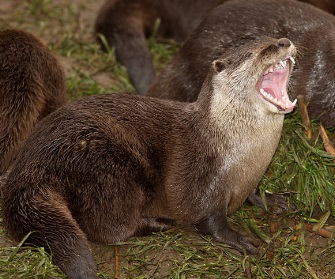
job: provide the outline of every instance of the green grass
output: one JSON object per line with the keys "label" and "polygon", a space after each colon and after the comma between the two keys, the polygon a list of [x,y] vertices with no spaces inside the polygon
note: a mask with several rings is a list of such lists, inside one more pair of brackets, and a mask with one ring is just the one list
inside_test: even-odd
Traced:
{"label": "green grass", "polygon": [[[317,123],[313,123],[313,140],[309,141],[305,137],[299,113],[296,112],[286,116],[282,138],[276,154],[260,185],[263,192],[288,193],[290,204],[295,207],[287,214],[276,216],[246,204],[229,219],[234,228],[264,240],[258,256],[245,255],[230,249],[225,245],[214,242],[208,237],[202,237],[189,228],[179,228],[145,237],[131,239],[127,242],[110,245],[92,245],[99,272],[100,278],[142,278],[305,278],[335,279],[335,244],[333,239],[322,238],[305,229],[306,223],[333,225],[335,218],[335,171],[334,158],[330,158],[325,152],[318,135]],[[0,28],[12,27],[27,30],[48,43],[51,50],[57,54],[66,71],[69,101],[90,95],[123,91],[133,91],[125,69],[116,62],[113,48],[106,52],[102,52],[93,35],[93,24],[96,12],[104,0],[88,1],[78,1],[33,0],[21,2],[5,14],[0,21]],[[41,248],[26,247],[10,241],[0,223],[0,278],[65,278],[60,270],[52,264],[52,257]],[[180,46],[172,42],[158,42],[154,37],[149,39],[150,50],[157,70],[161,70]],[[9,7],[16,1],[4,0],[5,7]]]}
{"label": "green grass", "polygon": [[335,217],[335,191],[334,187],[335,183],[335,159],[324,151],[322,142],[318,136],[317,123],[312,123],[314,139],[309,142],[305,136],[299,113],[296,112],[286,117],[284,123],[284,128],[282,138],[276,155],[266,175],[264,176],[261,187],[264,189],[269,189],[276,192],[282,192],[289,191],[292,197],[292,201],[299,211],[306,216],[311,215],[317,205],[323,212],[330,210]]}
{"label": "green grass", "polygon": [[52,263],[52,256],[47,253],[43,247],[22,247],[27,237],[26,236],[17,246],[11,247],[4,247],[0,249],[0,266],[3,268],[0,268],[0,278],[66,278],[61,273],[58,267],[54,266]]}

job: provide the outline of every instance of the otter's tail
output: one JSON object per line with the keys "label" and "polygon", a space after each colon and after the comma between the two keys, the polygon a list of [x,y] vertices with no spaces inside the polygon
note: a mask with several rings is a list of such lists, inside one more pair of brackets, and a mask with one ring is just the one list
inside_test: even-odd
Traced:
{"label": "otter's tail", "polygon": [[53,254],[53,262],[60,267],[69,279],[90,279],[97,278],[97,269],[85,235],[73,217],[63,197],[59,194],[52,190],[30,189],[18,189],[7,183],[3,189],[3,219],[5,227],[10,235],[16,240],[19,241],[26,235],[31,232],[27,242],[39,246],[43,246]]}

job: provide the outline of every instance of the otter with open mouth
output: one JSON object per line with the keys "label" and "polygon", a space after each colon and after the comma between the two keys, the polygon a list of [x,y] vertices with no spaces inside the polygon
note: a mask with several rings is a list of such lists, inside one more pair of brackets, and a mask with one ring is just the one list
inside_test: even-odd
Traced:
{"label": "otter with open mouth", "polygon": [[23,146],[3,187],[3,223],[10,236],[19,241],[31,231],[27,242],[46,247],[53,252],[53,261],[71,278],[97,278],[97,268],[90,249],[88,240],[101,243],[110,243],[168,228],[174,224],[193,225],[200,233],[211,235],[215,240],[226,243],[239,250],[257,254],[258,249],[252,239],[231,229],[226,217],[237,210],[249,195],[256,189],[274,154],[279,142],[285,113],[292,111],[295,103],[288,99],[287,88],[296,50],[290,40],[267,38],[237,48],[224,58],[217,59],[212,64],[197,101],[193,103],[183,103],[129,94],[110,94],[87,97],[67,105],[42,120]]}
{"label": "otter with open mouth", "polygon": [[239,46],[254,40],[258,40],[265,36],[274,37],[286,37],[293,40],[299,48],[299,60],[292,74],[289,96],[293,99],[300,95],[304,96],[308,104],[308,112],[311,119],[318,120],[326,127],[335,127],[335,94],[334,90],[335,70],[334,64],[335,50],[335,16],[330,14],[308,4],[297,1],[285,0],[278,1],[274,0],[231,0],[214,8],[189,37],[178,52],[161,72],[145,95],[155,97],[181,101],[192,102],[197,99],[202,84],[207,75],[204,69],[208,68],[212,61]]}

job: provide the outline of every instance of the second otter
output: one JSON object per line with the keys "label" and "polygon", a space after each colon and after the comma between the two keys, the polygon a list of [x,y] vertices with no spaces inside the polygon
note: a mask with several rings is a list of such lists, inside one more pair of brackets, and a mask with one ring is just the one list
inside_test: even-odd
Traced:
{"label": "second otter", "polygon": [[18,30],[5,30],[0,32],[0,176],[7,170],[14,158],[16,153],[24,140],[30,133],[37,122],[61,106],[65,104],[66,100],[66,93],[65,76],[61,67],[56,59],[44,44],[31,34]]}
{"label": "second otter", "polygon": [[3,223],[9,234],[19,241],[30,231],[28,242],[52,249],[54,262],[71,278],[97,278],[97,269],[87,240],[105,243],[125,240],[130,237],[166,228],[172,224],[168,220],[187,225],[194,224],[200,233],[211,235],[215,240],[226,243],[240,250],[256,253],[258,249],[249,238],[240,234],[229,227],[227,216],[235,211],[256,188],[269,164],[278,145],[283,124],[284,114],[290,112],[294,107],[287,94],[287,86],[296,49],[288,39],[275,39],[267,38],[234,50],[229,57],[215,60],[203,85],[198,100],[194,103],[182,103],[128,94],[111,94],[88,97],[69,104],[43,119],[27,140],[17,157],[3,188]]}
{"label": "second otter", "polygon": [[[228,0],[124,0],[106,0],[98,13],[95,24],[95,31],[105,36],[106,41],[110,47],[115,47],[115,53],[118,61],[126,67],[131,81],[139,93],[143,94],[147,91],[155,76],[154,66],[152,62],[149,48],[146,41],[147,38],[156,35],[157,39],[173,39],[180,43],[185,41],[194,30],[207,16],[209,11]],[[335,14],[335,0],[300,0],[314,5],[331,13]],[[159,26],[155,30],[155,21],[159,19]],[[285,8],[287,6],[279,1],[276,1]]]}

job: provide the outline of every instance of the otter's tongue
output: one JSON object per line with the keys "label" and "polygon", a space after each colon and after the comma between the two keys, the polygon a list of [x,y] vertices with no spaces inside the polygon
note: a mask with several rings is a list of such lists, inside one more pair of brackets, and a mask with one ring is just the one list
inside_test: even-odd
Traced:
{"label": "otter's tongue", "polygon": [[270,102],[285,112],[289,112],[293,110],[296,102],[291,102],[287,93],[287,86],[289,75],[289,63],[286,63],[285,67],[281,67],[277,65],[271,67],[263,77],[260,84],[260,92],[264,99]]}

